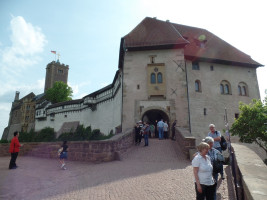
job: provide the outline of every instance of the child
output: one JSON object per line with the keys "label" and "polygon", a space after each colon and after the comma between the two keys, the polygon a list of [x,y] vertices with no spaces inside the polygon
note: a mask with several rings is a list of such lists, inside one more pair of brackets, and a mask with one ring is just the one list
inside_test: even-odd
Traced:
{"label": "child", "polygon": [[62,146],[60,147],[62,147],[62,151],[61,151],[59,156],[59,160],[62,165],[61,166],[62,169],[66,170],[65,158],[66,160],[67,158],[67,150],[68,148],[67,141],[64,141]]}

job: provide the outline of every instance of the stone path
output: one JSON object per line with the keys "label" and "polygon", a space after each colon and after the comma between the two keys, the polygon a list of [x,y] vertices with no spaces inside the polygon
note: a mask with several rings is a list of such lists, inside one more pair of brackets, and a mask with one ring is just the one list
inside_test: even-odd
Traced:
{"label": "stone path", "polygon": [[[68,162],[67,166],[68,170],[61,170],[58,160],[43,159],[32,157],[18,157],[17,163],[20,167],[15,170],[7,170],[9,159],[8,157],[0,157],[0,199],[9,200],[38,200],[42,199],[57,200],[75,200],[81,199],[104,200],[108,199],[117,200],[138,199],[136,200],[169,199],[167,200],[176,199],[183,200],[195,199],[195,194],[191,162],[184,157],[179,150],[174,146],[176,143],[170,140],[160,141],[156,139],[151,139],[149,147],[135,146],[119,161],[97,164],[82,162]],[[226,179],[223,181],[219,178],[217,194],[218,200],[223,199],[235,199],[230,178],[229,167],[225,167]]]}

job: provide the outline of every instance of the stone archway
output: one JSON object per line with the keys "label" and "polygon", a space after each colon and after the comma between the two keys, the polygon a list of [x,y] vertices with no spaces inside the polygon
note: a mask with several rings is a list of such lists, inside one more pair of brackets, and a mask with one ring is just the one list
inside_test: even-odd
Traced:
{"label": "stone archway", "polygon": [[[161,120],[162,118],[164,122],[166,120],[170,127],[170,121],[169,117],[164,111],[157,109],[149,109],[151,110],[147,110],[142,116],[142,121],[145,122],[149,122],[147,123],[152,124],[156,127],[157,126],[157,122]],[[158,137],[157,131],[156,133],[156,137]]]}

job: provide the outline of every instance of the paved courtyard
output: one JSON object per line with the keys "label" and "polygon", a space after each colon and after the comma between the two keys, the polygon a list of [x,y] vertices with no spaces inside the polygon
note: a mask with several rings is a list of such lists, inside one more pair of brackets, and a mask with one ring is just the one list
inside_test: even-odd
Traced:
{"label": "paved courtyard", "polygon": [[[176,143],[170,140],[166,140],[160,141],[156,139],[151,139],[149,147],[137,146],[132,147],[130,151],[124,155],[121,161],[116,161],[98,164],[71,161],[67,163],[67,170],[61,170],[59,162],[56,160],[31,157],[18,157],[17,162],[18,168],[15,170],[8,170],[9,157],[0,157],[0,199],[7,200],[38,200],[42,199],[59,200],[75,200],[81,199],[104,200],[108,199],[119,200],[135,199],[139,200],[162,199],[178,199],[184,200],[195,199],[195,194],[193,178],[193,171],[190,160],[189,162],[174,145]],[[235,199],[230,177],[230,169],[226,165],[225,170],[226,179],[218,181],[217,199],[231,200]]]}

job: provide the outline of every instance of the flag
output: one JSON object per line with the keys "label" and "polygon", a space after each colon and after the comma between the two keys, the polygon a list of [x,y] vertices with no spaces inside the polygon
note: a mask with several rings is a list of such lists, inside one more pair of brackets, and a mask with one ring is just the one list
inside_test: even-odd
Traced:
{"label": "flag", "polygon": [[56,54],[56,51],[51,51],[51,53]]}

